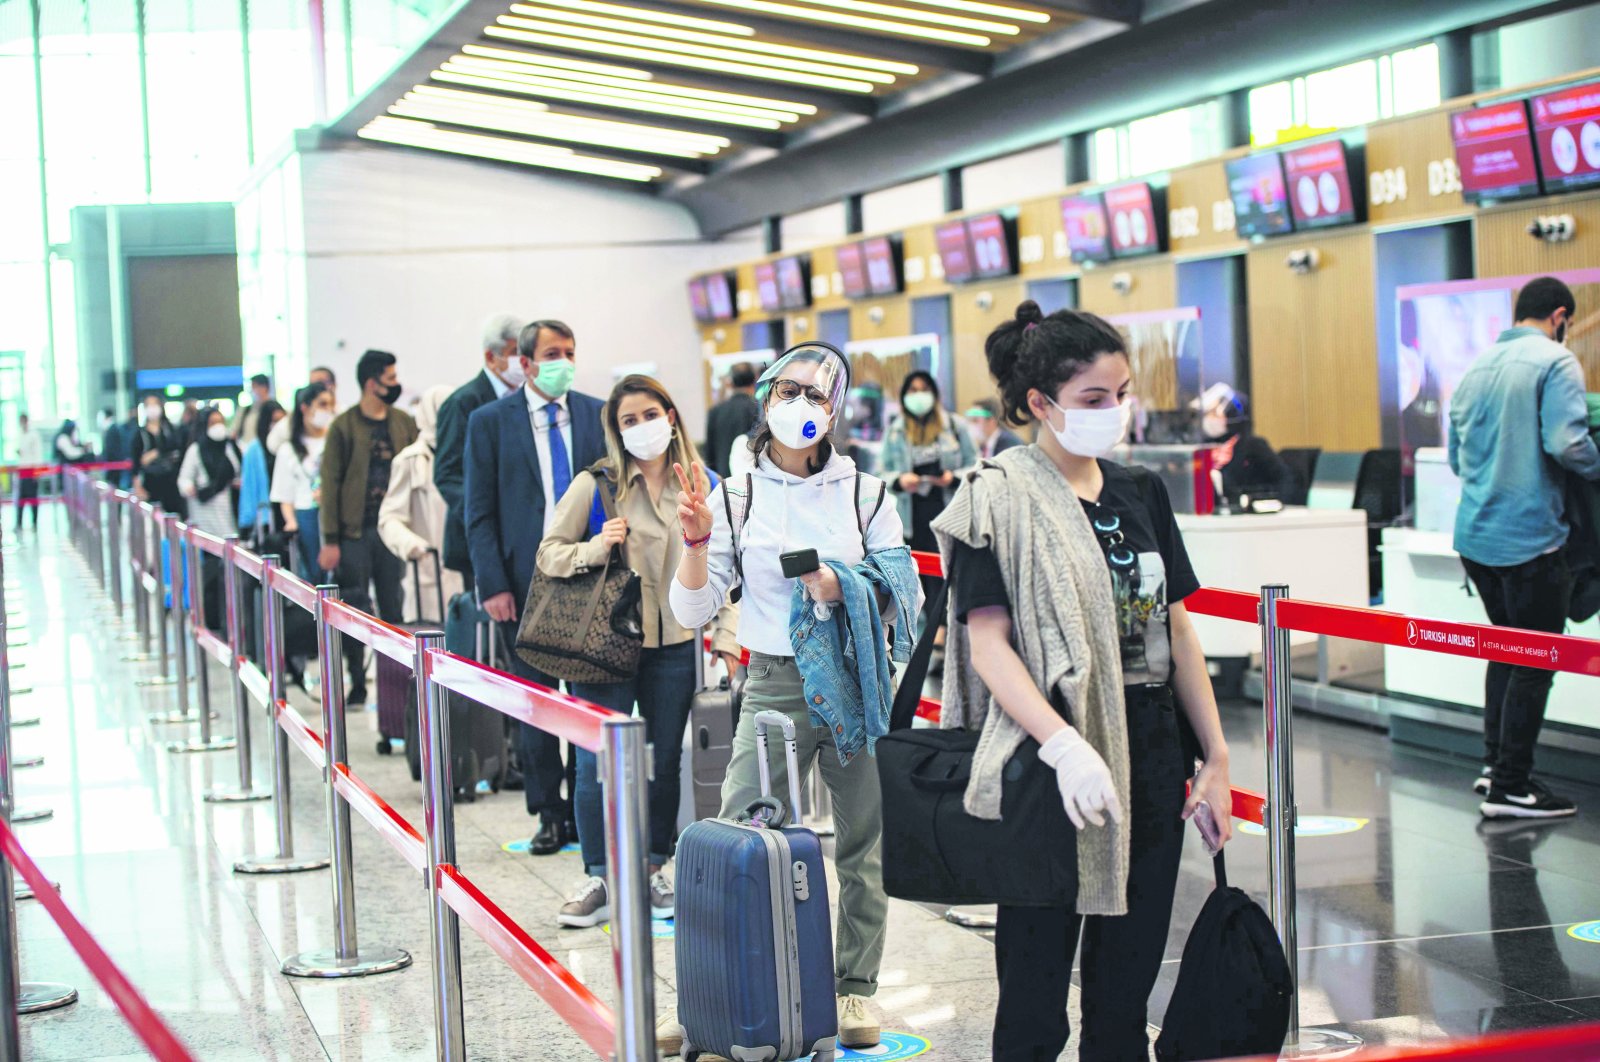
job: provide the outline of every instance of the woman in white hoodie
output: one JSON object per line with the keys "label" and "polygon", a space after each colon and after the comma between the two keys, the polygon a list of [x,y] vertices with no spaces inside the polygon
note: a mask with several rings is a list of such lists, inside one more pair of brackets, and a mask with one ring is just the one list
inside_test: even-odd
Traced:
{"label": "woman in white hoodie", "polygon": [[[838,351],[824,344],[804,344],[787,351],[761,378],[756,391],[764,414],[750,445],[755,470],[710,490],[702,468],[680,469],[679,515],[686,546],[669,598],[679,623],[692,629],[706,625],[727,599],[739,600],[738,642],[750,652],[749,677],[722,796],[722,817],[741,814],[759,793],[753,716],[764,709],[784,712],[797,723],[800,771],[807,772],[815,759],[834,802],[840,901],[835,950],[840,1042],[849,1049],[876,1046],[880,1037],[879,1020],[871,1007],[883,949],[887,901],[883,891],[880,847],[882,812],[877,767],[869,755],[859,755],[842,765],[832,731],[811,716],[789,629],[796,581],[784,575],[780,554],[814,548],[820,559],[855,567],[869,554],[904,547],[903,527],[895,505],[883,503],[884,487],[837,450],[829,438],[849,387],[849,365]],[[842,599],[838,575],[825,563],[800,579],[813,602],[832,603]],[[782,750],[774,745],[771,774],[776,792],[783,793],[786,768]],[[657,1037],[663,1050],[676,1051],[682,1033],[665,1027]]]}
{"label": "woman in white hoodie", "polygon": [[446,618],[440,607],[463,590],[460,573],[442,569],[427,554],[441,550],[446,516],[446,503],[432,482],[437,411],[454,389],[440,384],[423,393],[414,414],[420,437],[394,457],[391,467],[389,487],[378,514],[377,532],[385,546],[403,561],[416,563],[416,578],[405,580],[404,616],[420,623],[443,624]]}

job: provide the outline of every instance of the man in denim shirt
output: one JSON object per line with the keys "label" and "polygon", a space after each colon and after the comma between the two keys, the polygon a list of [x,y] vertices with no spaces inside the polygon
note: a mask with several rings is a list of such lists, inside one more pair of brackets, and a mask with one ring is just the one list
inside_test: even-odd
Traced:
{"label": "man in denim shirt", "polygon": [[[1563,470],[1600,480],[1600,452],[1589,435],[1582,368],[1563,344],[1576,307],[1572,291],[1558,279],[1543,276],[1528,283],[1518,295],[1514,326],[1471,365],[1451,398],[1448,460],[1463,484],[1453,541],[1494,625],[1560,633],[1564,629],[1573,582],[1563,551],[1570,530],[1564,511]],[[1474,787],[1486,796],[1479,809],[1485,817],[1547,818],[1574,815],[1575,806],[1531,778],[1534,752],[1554,674],[1547,670],[1491,662],[1487,669],[1485,714],[1486,764]]]}

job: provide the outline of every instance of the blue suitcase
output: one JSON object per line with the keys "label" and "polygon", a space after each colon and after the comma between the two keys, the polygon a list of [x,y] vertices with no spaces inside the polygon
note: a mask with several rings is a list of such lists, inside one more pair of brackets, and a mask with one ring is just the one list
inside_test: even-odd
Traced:
{"label": "blue suitcase", "polygon": [[[741,1062],[781,1062],[810,1057],[819,1062],[833,1062],[836,1047],[837,1017],[829,897],[820,842],[814,833],[800,825],[785,825],[790,809],[799,818],[798,771],[794,723],[779,712],[759,712],[755,717],[762,796],[741,820],[711,819],[693,823],[682,833],[677,850],[675,937],[679,1021],[685,1030],[681,1056],[691,1062],[707,1051]],[[786,737],[789,807],[771,796],[766,737],[768,726],[779,726]]]}

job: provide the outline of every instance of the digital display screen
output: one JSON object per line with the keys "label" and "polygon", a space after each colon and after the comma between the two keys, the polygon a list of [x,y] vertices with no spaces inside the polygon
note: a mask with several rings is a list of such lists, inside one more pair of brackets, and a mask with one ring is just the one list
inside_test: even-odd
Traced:
{"label": "digital display screen", "polygon": [[761,309],[769,313],[780,312],[783,308],[783,302],[777,275],[776,262],[762,262],[754,267],[758,302]]}
{"label": "digital display screen", "polygon": [[704,278],[707,300],[710,307],[711,319],[715,321],[725,321],[732,320],[736,314],[732,292],[733,286],[727,273],[717,273]]}
{"label": "digital display screen", "polygon": [[811,299],[808,260],[797,257],[781,258],[776,263],[777,278],[783,309],[796,310],[809,307]]}
{"label": "digital display screen", "polygon": [[1600,82],[1593,82],[1532,98],[1534,128],[1544,188],[1547,193],[1559,193],[1588,187],[1600,183]]}
{"label": "digital display screen", "polygon": [[1231,160],[1225,164],[1231,199],[1234,207],[1237,233],[1245,239],[1285,234],[1292,231],[1293,225],[1288,204],[1282,161],[1277,153],[1268,153]]}
{"label": "digital display screen", "polygon": [[1452,132],[1464,196],[1470,202],[1479,203],[1537,195],[1540,191],[1540,180],[1526,102],[1519,100],[1455,113],[1451,115]]}
{"label": "digital display screen", "polygon": [[1066,197],[1061,200],[1062,218],[1071,258],[1075,262],[1105,262],[1111,257],[1106,210],[1102,197],[1096,192]]}
{"label": "digital display screen", "polygon": [[1342,141],[1334,140],[1282,152],[1289,202],[1296,228],[1318,228],[1355,223],[1357,217],[1345,146]]}
{"label": "digital display screen", "polygon": [[1016,271],[1010,244],[1010,233],[1004,218],[998,214],[986,214],[967,218],[966,223],[971,245],[975,277],[987,279],[1012,275]]}
{"label": "digital display screen", "polygon": [[713,319],[705,278],[695,278],[690,281],[688,286],[692,312],[694,318],[697,322],[708,323]]}
{"label": "digital display screen", "polygon": [[958,220],[942,224],[936,228],[936,243],[945,279],[951,283],[961,283],[971,280],[975,274],[971,247],[965,222]]}
{"label": "digital display screen", "polygon": [[1160,239],[1150,185],[1140,182],[1106,190],[1103,194],[1106,212],[1110,222],[1111,249],[1114,256],[1120,258],[1133,257],[1160,252]]}
{"label": "digital display screen", "polygon": [[858,299],[866,297],[869,293],[867,274],[863,259],[863,248],[857,244],[846,244],[836,248],[836,262],[842,281],[843,293],[847,298]]}
{"label": "digital display screen", "polygon": [[901,289],[901,276],[893,241],[888,237],[877,237],[864,241],[860,246],[864,259],[868,289],[873,296],[896,295]]}

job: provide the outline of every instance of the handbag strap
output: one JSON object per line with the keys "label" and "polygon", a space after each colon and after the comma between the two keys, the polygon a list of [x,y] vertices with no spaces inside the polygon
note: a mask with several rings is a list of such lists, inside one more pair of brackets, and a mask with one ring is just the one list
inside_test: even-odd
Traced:
{"label": "handbag strap", "polygon": [[941,583],[928,614],[929,618],[923,633],[916,645],[906,668],[892,706],[889,725],[890,732],[909,728],[920,702],[938,632],[946,606],[950,582],[947,577]]}
{"label": "handbag strap", "polygon": [[1220,890],[1228,887],[1225,864],[1224,851],[1220,849],[1213,859],[1213,865],[1216,888]]}

